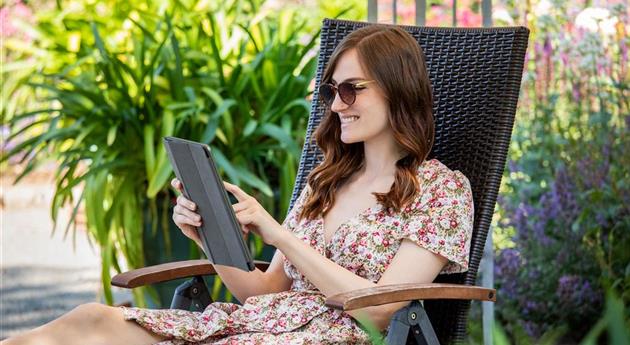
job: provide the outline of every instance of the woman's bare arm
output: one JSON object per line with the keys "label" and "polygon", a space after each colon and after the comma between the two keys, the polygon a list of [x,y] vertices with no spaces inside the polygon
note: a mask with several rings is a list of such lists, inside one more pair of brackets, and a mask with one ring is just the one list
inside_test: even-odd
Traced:
{"label": "woman's bare arm", "polygon": [[[358,276],[327,258],[323,256],[310,246],[287,231],[280,229],[283,233],[273,245],[284,253],[290,262],[303,274],[327,297],[340,293],[387,284],[414,283],[429,283],[433,281],[447,262],[446,258],[435,254],[406,239],[402,243],[391,263],[377,284]],[[367,318],[380,329],[385,329],[395,311],[405,306],[409,302],[401,302],[354,310],[347,313],[356,318]]]}
{"label": "woman's bare arm", "polygon": [[[277,250],[266,272],[256,269],[250,272],[245,271],[232,267],[220,265],[213,265],[216,271],[228,289],[241,303],[251,296],[265,294],[276,292],[285,291],[290,288],[291,281],[284,272],[283,265],[283,255]],[[181,195],[177,198],[177,203],[174,208],[173,217],[173,221],[181,230],[183,234],[195,242],[199,247],[203,249],[199,236],[196,229],[203,224],[200,215],[196,212],[197,207],[192,201]],[[181,192],[184,188],[179,180],[173,179],[170,184]],[[248,233],[244,227],[244,234]]]}
{"label": "woman's bare arm", "polygon": [[[239,202],[233,205],[237,218],[246,231],[253,231],[263,238],[264,242],[273,246],[280,250],[293,265],[303,274],[327,297],[337,294],[363,288],[373,287],[377,284],[356,275],[343,267],[323,256],[318,252],[275,221],[257,201],[235,185],[224,182],[226,189],[233,194]],[[448,260],[417,245],[409,240],[404,240],[378,284],[409,283],[428,283],[434,280]],[[386,305],[367,308],[351,311],[349,314],[356,318],[365,317],[381,328],[385,328],[393,312],[403,306],[404,302],[396,305]]]}
{"label": "woman's bare arm", "polygon": [[292,281],[286,276],[283,266],[283,254],[277,249],[266,272],[257,269],[251,272],[246,272],[242,270],[232,267],[220,265],[214,265],[214,267],[229,291],[243,304],[248,297],[259,295],[285,291],[290,288]]}

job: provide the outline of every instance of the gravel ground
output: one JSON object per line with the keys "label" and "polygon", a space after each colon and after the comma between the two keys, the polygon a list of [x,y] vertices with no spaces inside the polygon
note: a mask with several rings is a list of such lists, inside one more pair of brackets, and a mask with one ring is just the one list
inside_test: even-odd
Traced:
{"label": "gravel ground", "polygon": [[[0,180],[0,224],[1,232],[0,259],[0,340],[41,325],[54,319],[71,310],[78,305],[87,302],[102,301],[100,277],[100,258],[98,248],[92,248],[83,229],[80,225],[76,234],[76,248],[73,248],[72,232],[64,239],[65,224],[72,210],[67,209],[60,212],[59,227],[53,235],[50,213],[50,203],[54,191],[50,173],[40,172],[14,186],[11,174],[3,171]],[[115,289],[115,303],[131,301],[131,293],[122,289]]]}

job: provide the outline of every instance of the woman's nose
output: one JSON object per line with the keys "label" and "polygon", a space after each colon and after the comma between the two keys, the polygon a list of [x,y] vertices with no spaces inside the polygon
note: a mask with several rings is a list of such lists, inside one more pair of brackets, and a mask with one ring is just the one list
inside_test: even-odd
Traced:
{"label": "woman's nose", "polygon": [[334,94],[336,95],[335,96],[331,105],[331,111],[334,112],[338,112],[347,109],[349,106],[342,101],[340,96],[338,92]]}

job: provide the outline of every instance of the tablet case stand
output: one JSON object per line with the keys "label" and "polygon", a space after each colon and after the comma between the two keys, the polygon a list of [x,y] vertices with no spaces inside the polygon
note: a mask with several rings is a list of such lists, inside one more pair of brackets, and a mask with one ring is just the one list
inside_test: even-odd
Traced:
{"label": "tablet case stand", "polygon": [[169,159],[177,177],[183,183],[183,195],[197,205],[197,212],[202,218],[202,226],[197,228],[205,253],[211,263],[235,267],[247,271],[253,271],[255,267],[250,253],[242,236],[241,227],[237,220],[222,181],[218,173],[210,152],[210,148],[206,145],[174,137],[164,137],[164,143]]}

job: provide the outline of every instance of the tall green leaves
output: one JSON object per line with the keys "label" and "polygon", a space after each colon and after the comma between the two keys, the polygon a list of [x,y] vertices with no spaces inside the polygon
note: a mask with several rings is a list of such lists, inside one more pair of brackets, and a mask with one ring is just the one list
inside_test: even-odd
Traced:
{"label": "tall green leaves", "polygon": [[[20,90],[37,96],[36,110],[15,115],[3,113],[12,133],[8,141],[16,145],[1,158],[22,157],[27,164],[26,175],[45,159],[54,158],[59,164],[52,210],[54,219],[63,205],[72,205],[75,215],[84,203],[89,233],[101,249],[103,286],[107,302],[113,302],[109,286],[112,268],[119,271],[121,254],[129,268],[143,267],[152,243],[143,243],[144,213],[148,209],[154,232],[158,223],[158,208],[169,207],[156,200],[173,196],[168,187],[172,172],[160,139],[164,136],[178,136],[210,144],[220,170],[225,179],[237,184],[256,197],[280,222],[288,208],[309,107],[309,84],[314,74],[316,33],[302,32],[305,22],[292,10],[267,11],[258,0],[245,3],[233,1],[217,4],[198,1],[180,1],[168,6],[155,7],[145,4],[136,8],[125,5],[116,11],[119,28],[91,12],[80,18],[57,10],[41,16],[37,26],[39,37],[33,44],[43,53],[30,67],[30,77],[14,83]],[[73,49],[67,49],[68,35],[73,35]],[[261,249],[260,241],[252,247]]]}

